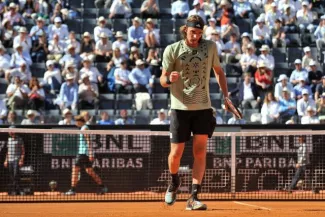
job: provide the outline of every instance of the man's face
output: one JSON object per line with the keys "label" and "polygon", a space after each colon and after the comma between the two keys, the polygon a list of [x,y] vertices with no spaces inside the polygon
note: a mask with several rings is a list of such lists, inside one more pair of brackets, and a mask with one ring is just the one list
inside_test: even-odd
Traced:
{"label": "man's face", "polygon": [[277,11],[277,7],[275,6],[276,7],[272,7],[272,11],[275,12]]}
{"label": "man's face", "polygon": [[268,53],[268,51],[266,50],[262,50],[261,53],[262,54],[266,56]]}
{"label": "man's face", "polygon": [[56,22],[55,25],[57,28],[60,28],[61,24],[61,22]]}
{"label": "man's face", "polygon": [[295,66],[296,70],[300,71],[302,67],[302,65],[300,64],[295,64]]}
{"label": "man's face", "polygon": [[127,111],[126,110],[122,110],[120,111],[120,115],[122,118],[126,118],[127,116]]}
{"label": "man's face", "polygon": [[303,98],[306,102],[308,99],[309,95],[307,94],[303,94]]}
{"label": "man's face", "polygon": [[138,27],[140,25],[138,21],[134,21],[132,22],[135,27]]}
{"label": "man's face", "polygon": [[80,121],[76,121],[76,126],[80,128],[81,127],[84,125],[84,122]]}
{"label": "man's face", "polygon": [[15,84],[20,84],[21,82],[20,78],[18,77],[16,77],[15,80]]}
{"label": "man's face", "polygon": [[26,65],[24,64],[23,63],[20,67],[20,68],[23,73],[26,69]]}
{"label": "man's face", "polygon": [[282,85],[286,85],[287,83],[287,79],[284,79],[281,81]]}
{"label": "man's face", "polygon": [[44,25],[43,21],[37,21],[37,26],[40,28],[42,28]]}
{"label": "man's face", "polygon": [[264,22],[258,22],[258,26],[261,28],[262,28],[264,24],[262,23]]}
{"label": "man's face", "polygon": [[287,100],[289,99],[289,93],[287,91],[283,91],[283,98]]}
{"label": "man's face", "polygon": [[101,119],[104,120],[108,120],[109,118],[109,116],[107,112],[103,112],[101,115]]}
{"label": "man's face", "polygon": [[71,120],[72,118],[72,114],[71,113],[67,113],[65,116],[66,119]]}
{"label": "man's face", "polygon": [[305,55],[308,57],[312,56],[311,55],[311,53],[312,52],[309,51],[305,52]]}
{"label": "man's face", "polygon": [[90,68],[90,62],[89,61],[85,61],[83,64],[84,67],[86,68]]}
{"label": "man's face", "polygon": [[69,86],[73,84],[73,79],[67,79],[66,81]]}
{"label": "man's face", "polygon": [[187,35],[186,36],[187,41],[188,41],[192,44],[197,44],[202,37],[203,32],[204,31],[198,28],[190,27],[186,27],[186,29],[185,30]]}
{"label": "man's face", "polygon": [[233,35],[232,36],[231,34],[230,39],[234,44],[237,40],[237,36]]}
{"label": "man's face", "polygon": [[70,50],[69,48],[69,53],[72,55],[76,54],[75,53],[75,48],[71,48]]}
{"label": "man's face", "polygon": [[251,75],[245,75],[245,79],[244,77],[245,83],[250,83],[251,79]]}
{"label": "man's face", "polygon": [[161,121],[165,120],[166,118],[166,116],[164,112],[160,112],[158,116]]}
{"label": "man's face", "polygon": [[85,77],[83,80],[83,83],[87,85],[91,83],[90,82],[89,77]]}
{"label": "man's face", "polygon": [[138,68],[142,70],[144,69],[144,64],[140,64],[142,65],[138,65]]}

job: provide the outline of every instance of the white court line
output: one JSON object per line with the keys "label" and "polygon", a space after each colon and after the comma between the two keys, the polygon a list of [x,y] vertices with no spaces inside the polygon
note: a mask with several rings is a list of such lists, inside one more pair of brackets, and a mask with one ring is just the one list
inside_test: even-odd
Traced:
{"label": "white court line", "polygon": [[258,208],[264,210],[272,211],[270,210],[272,209],[264,207],[251,204],[240,202],[236,201],[232,201],[236,204],[247,206]]}

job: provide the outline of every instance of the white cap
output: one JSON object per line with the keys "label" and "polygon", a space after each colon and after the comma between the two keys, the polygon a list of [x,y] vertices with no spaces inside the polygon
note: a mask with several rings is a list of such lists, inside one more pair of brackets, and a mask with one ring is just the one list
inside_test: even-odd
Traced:
{"label": "white cap", "polygon": [[26,114],[26,118],[27,117],[31,115],[37,116],[40,114],[35,110],[28,110]]}
{"label": "white cap", "polygon": [[282,92],[289,92],[288,88],[286,87],[285,86],[282,90]]}
{"label": "white cap", "polygon": [[320,18],[321,20],[325,20],[325,15],[322,15]]}
{"label": "white cap", "polygon": [[140,23],[141,21],[139,17],[134,17],[132,21],[135,21]]}
{"label": "white cap", "polygon": [[302,6],[308,6],[310,4],[306,1],[303,1],[302,4]]}
{"label": "white cap", "polygon": [[299,59],[296,59],[294,62],[294,64],[301,64],[303,62]]}
{"label": "white cap", "polygon": [[54,65],[55,61],[51,60],[49,60],[46,62],[46,66],[49,67],[50,65]]}
{"label": "white cap", "polygon": [[65,67],[67,68],[71,67],[75,67],[74,62],[72,61],[70,61],[66,63]]}
{"label": "white cap", "polygon": [[62,113],[63,115],[64,116],[69,113],[72,114],[70,109],[66,108],[67,109],[64,109]]}
{"label": "white cap", "polygon": [[265,67],[266,67],[265,62],[264,61],[260,61],[258,64],[258,68]]}
{"label": "white cap", "polygon": [[273,7],[277,7],[277,5],[274,1],[273,3],[271,3],[272,8]]}
{"label": "white cap", "polygon": [[308,46],[304,48],[304,52],[307,53],[305,52],[310,52],[311,50],[312,49]]}
{"label": "white cap", "polygon": [[132,46],[131,48],[131,52],[134,52],[138,50],[138,48],[136,46]]}
{"label": "white cap", "polygon": [[250,37],[249,33],[245,32],[241,35],[241,38],[245,37],[249,37],[250,39]]}
{"label": "white cap", "polygon": [[261,46],[260,51],[269,51],[269,49],[270,49],[268,45],[262,45],[262,48]]}
{"label": "white cap", "polygon": [[154,59],[153,58],[150,62],[150,65],[157,66],[159,65],[158,60]]}
{"label": "white cap", "polygon": [[247,46],[247,50],[248,49],[254,48],[253,44],[251,43],[250,42]]}
{"label": "white cap", "polygon": [[14,49],[16,49],[20,47],[23,47],[22,44],[19,43],[14,45]]}
{"label": "white cap", "polygon": [[194,0],[192,6],[196,6],[196,5],[200,4],[200,1],[198,0]]}
{"label": "white cap", "polygon": [[87,73],[83,73],[81,77],[82,80],[88,77],[89,79],[89,75]]}
{"label": "white cap", "polygon": [[67,48],[67,50],[69,50],[73,48],[74,48],[76,47],[72,44],[69,44]]}
{"label": "white cap", "polygon": [[68,74],[67,73],[65,77],[66,79],[67,80],[74,79],[75,77],[73,74],[69,73]]}
{"label": "white cap", "polygon": [[306,110],[309,111],[315,111],[313,107],[312,106],[308,106]]}
{"label": "white cap", "polygon": [[83,37],[90,37],[92,35],[88,32],[84,32]]}
{"label": "white cap", "polygon": [[26,27],[20,27],[19,29],[19,33],[27,33],[27,31]]}
{"label": "white cap", "polygon": [[16,8],[16,4],[13,2],[12,1],[9,5],[9,8]]}
{"label": "white cap", "polygon": [[41,21],[44,22],[44,19],[42,17],[39,17],[38,16],[37,21]]}
{"label": "white cap", "polygon": [[284,9],[285,10],[286,10],[291,7],[290,6],[289,4],[285,4]]}
{"label": "white cap", "polygon": [[312,60],[309,62],[309,66],[315,66],[316,64],[317,63],[313,60]]}
{"label": "white cap", "polygon": [[107,34],[105,32],[101,32],[99,36],[101,38],[108,38]]}
{"label": "white cap", "polygon": [[212,17],[213,18],[211,18],[207,21],[212,22],[216,22],[216,19]]}
{"label": "white cap", "polygon": [[309,94],[309,91],[307,89],[303,89],[302,91],[302,95]]}
{"label": "white cap", "polygon": [[142,65],[144,64],[143,60],[139,59],[137,61],[136,59],[136,64],[137,66]]}
{"label": "white cap", "polygon": [[59,23],[60,22],[61,24],[62,20],[60,17],[55,17],[54,21],[55,23]]}
{"label": "white cap", "polygon": [[107,21],[104,19],[106,18],[102,16],[98,18],[98,22]]}
{"label": "white cap", "polygon": [[69,10],[67,8],[63,8],[63,10],[62,8],[60,12],[65,15],[67,16],[69,14]]}
{"label": "white cap", "polygon": [[228,5],[228,1],[226,0],[221,0],[220,5],[220,6],[224,5]]}
{"label": "white cap", "polygon": [[286,79],[287,81],[288,79],[288,78],[286,74],[281,74],[278,79],[278,82],[282,82],[281,81]]}
{"label": "white cap", "polygon": [[122,31],[117,31],[115,37],[123,37],[124,35]]}
{"label": "white cap", "polygon": [[161,113],[165,113],[165,109],[161,108],[163,109],[161,109],[157,112],[158,114]]}
{"label": "white cap", "polygon": [[154,23],[153,19],[152,18],[148,18],[146,21],[146,23]]}
{"label": "white cap", "polygon": [[213,31],[212,29],[211,35],[218,35],[219,34],[220,36],[220,32],[218,30],[214,29]]}
{"label": "white cap", "polygon": [[256,21],[257,23],[264,22],[264,20],[261,16],[257,18]]}

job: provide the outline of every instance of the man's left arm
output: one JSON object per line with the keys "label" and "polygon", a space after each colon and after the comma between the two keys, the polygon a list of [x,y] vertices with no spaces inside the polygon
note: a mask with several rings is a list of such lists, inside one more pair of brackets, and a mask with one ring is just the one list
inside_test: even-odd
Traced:
{"label": "man's left arm", "polygon": [[226,77],[224,72],[220,65],[220,63],[218,55],[217,47],[215,43],[214,42],[213,51],[213,68],[216,78],[223,93],[224,97],[228,97],[228,90]]}

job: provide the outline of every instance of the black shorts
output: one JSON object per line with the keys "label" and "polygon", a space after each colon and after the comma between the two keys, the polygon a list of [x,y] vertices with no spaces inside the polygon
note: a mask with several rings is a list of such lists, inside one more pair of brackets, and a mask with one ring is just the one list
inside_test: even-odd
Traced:
{"label": "black shorts", "polygon": [[191,111],[181,110],[176,110],[172,109],[170,119],[170,135],[171,143],[182,143],[188,141],[191,136],[191,132],[194,135],[206,135],[210,138],[212,135],[216,125],[216,119],[213,115],[213,110],[211,109]]}
{"label": "black shorts", "polygon": [[77,155],[76,160],[75,166],[87,168],[91,168],[92,166],[92,164],[89,159],[89,156],[88,156],[84,154],[79,154],[81,155]]}

